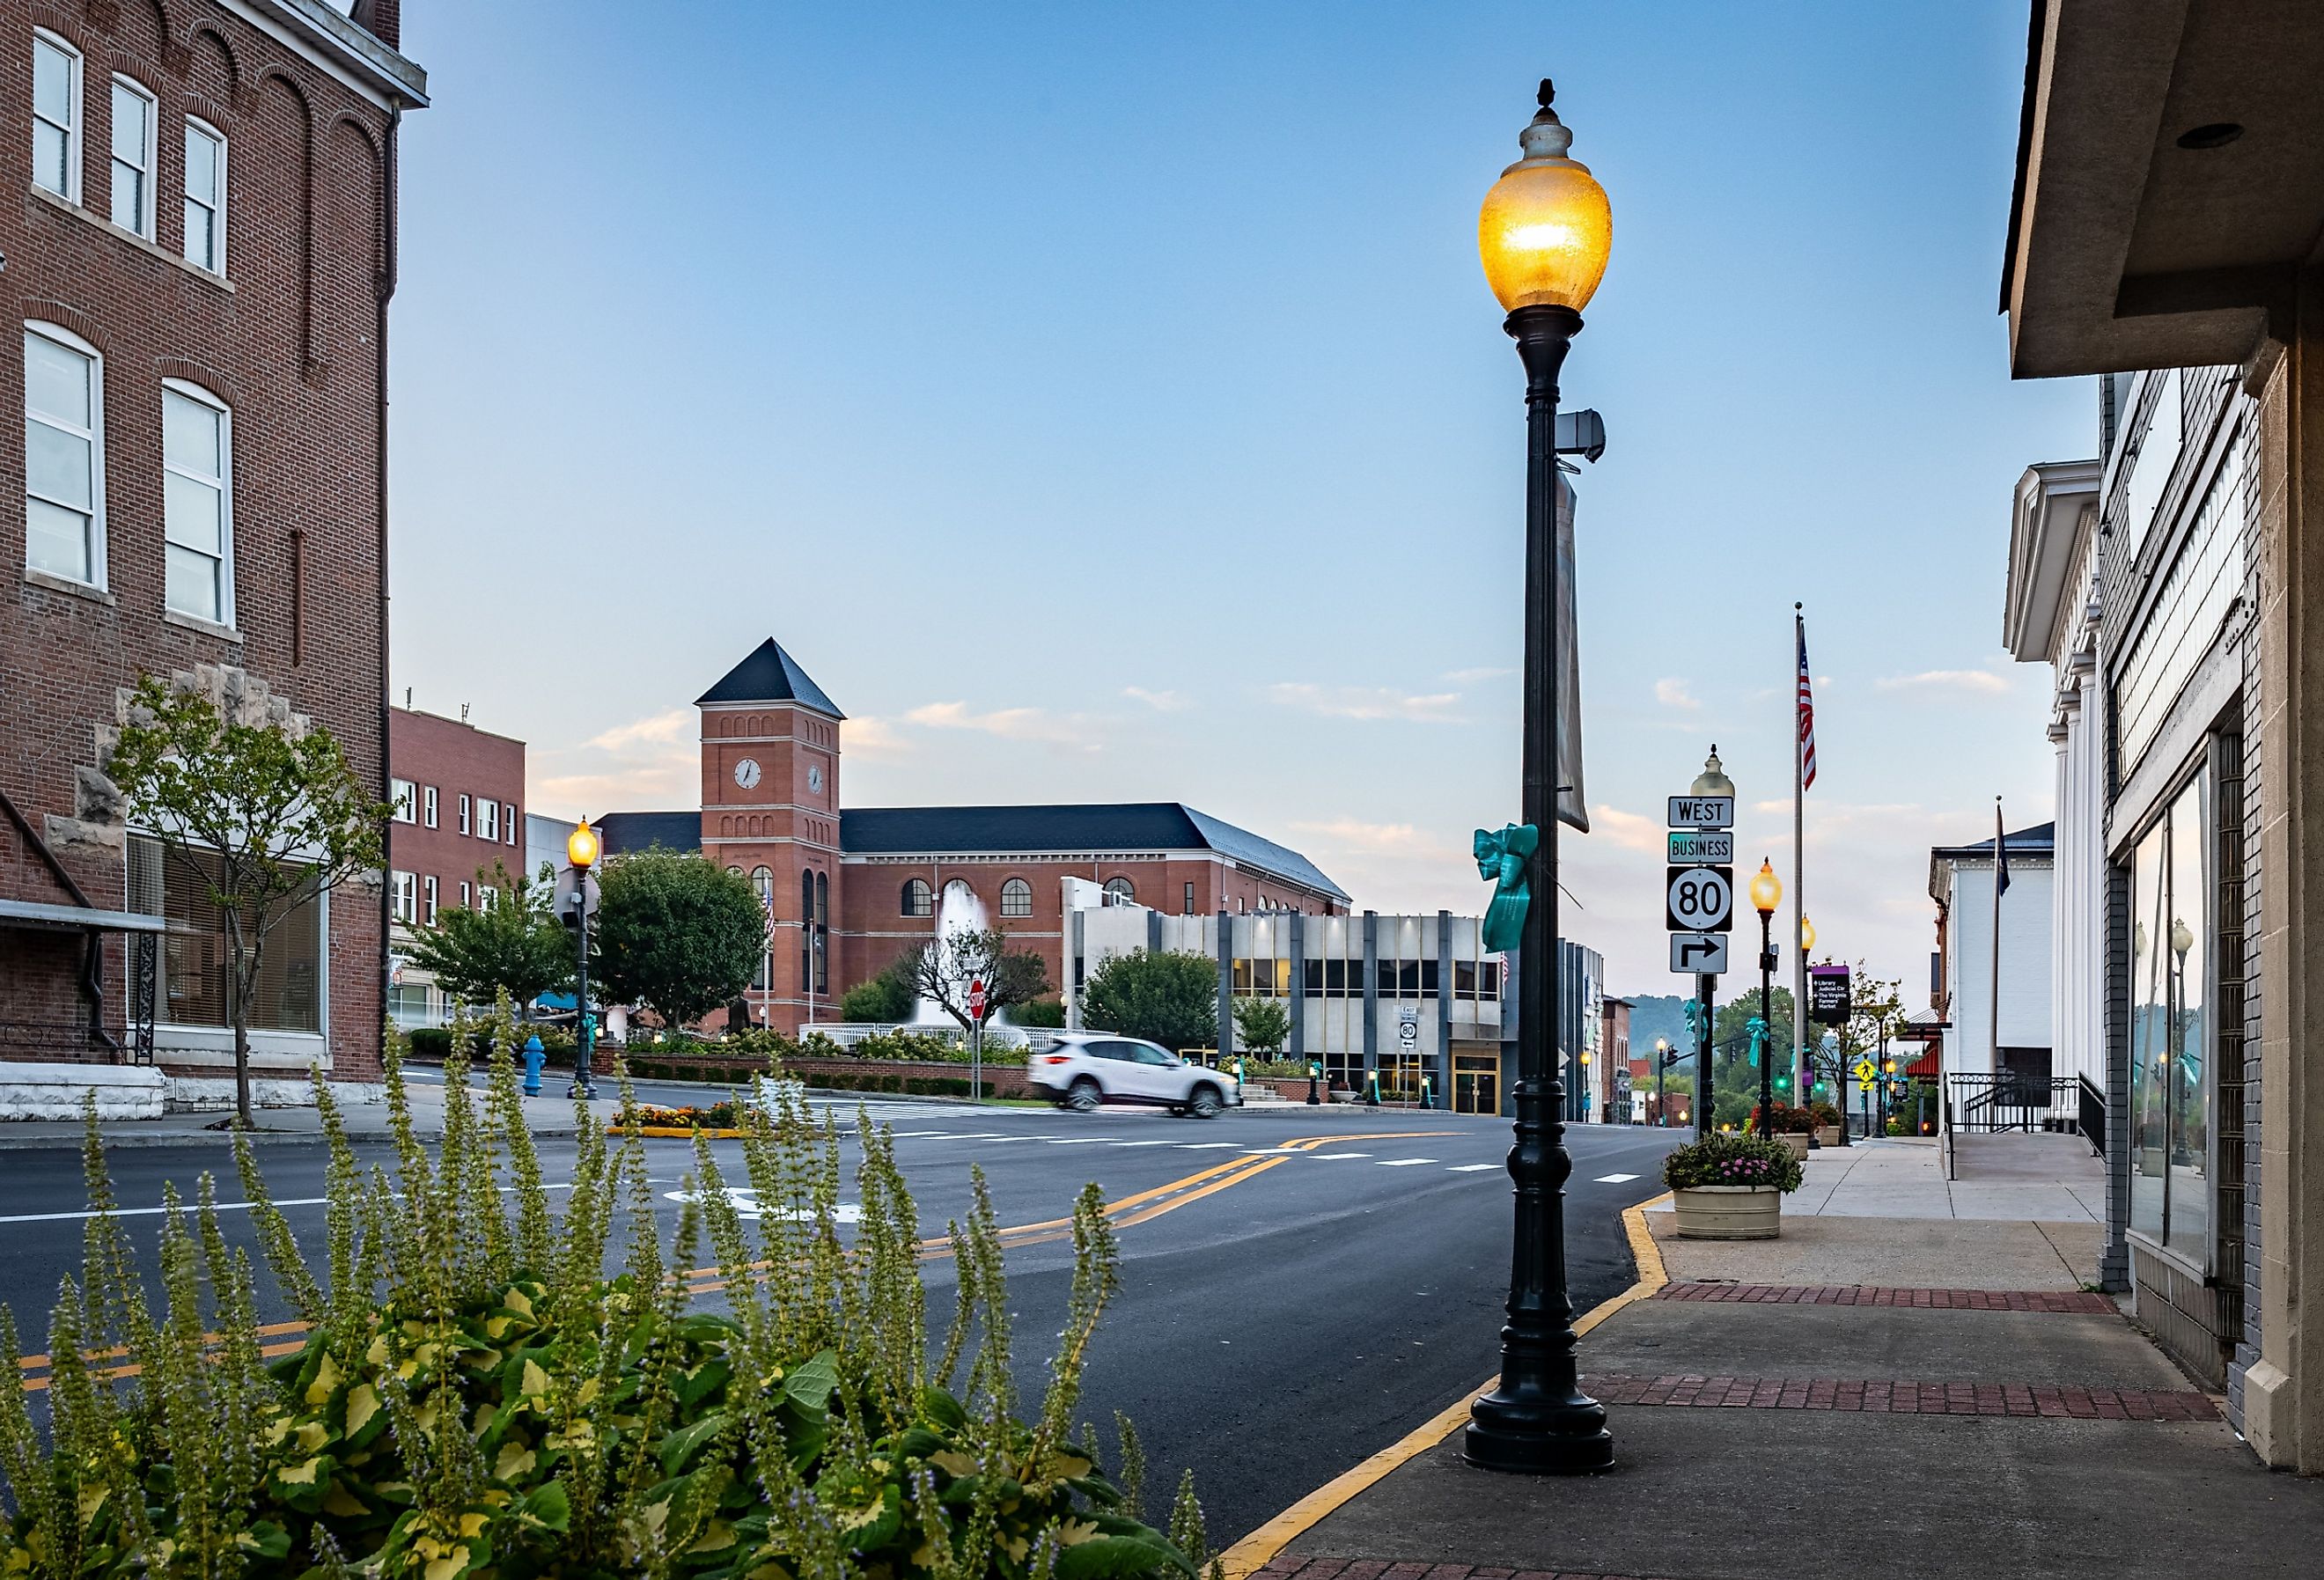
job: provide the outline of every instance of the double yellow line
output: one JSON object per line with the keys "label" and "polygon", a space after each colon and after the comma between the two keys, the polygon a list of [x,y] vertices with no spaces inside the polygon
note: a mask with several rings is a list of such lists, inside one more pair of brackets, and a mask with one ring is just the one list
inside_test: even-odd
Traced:
{"label": "double yellow line", "polygon": [[[1107,1204],[1104,1215],[1119,1229],[1146,1224],[1185,1206],[1255,1178],[1299,1153],[1311,1152],[1330,1143],[1441,1136],[1453,1132],[1406,1132],[1303,1137],[1280,1143],[1275,1155],[1240,1157]],[[1073,1219],[1065,1217],[1001,1228],[998,1234],[1004,1250],[1069,1239]],[[258,1327],[262,1356],[272,1359],[303,1348],[308,1324],[287,1320]],[[49,1390],[51,1356],[44,1354],[21,1358],[22,1387],[27,1393]],[[723,1290],[728,1285],[723,1268],[691,1269],[685,1274],[689,1296],[697,1297]],[[921,1241],[918,1255],[923,1262],[950,1257],[955,1250],[948,1235]],[[131,1363],[92,1371],[96,1380],[109,1380],[138,1375],[143,1368]],[[117,1347],[83,1356],[92,1365],[121,1356],[126,1352]],[[224,1335],[208,1333],[204,1336],[214,1355]],[[754,1275],[766,1273],[769,1264],[760,1261],[744,1270]]]}

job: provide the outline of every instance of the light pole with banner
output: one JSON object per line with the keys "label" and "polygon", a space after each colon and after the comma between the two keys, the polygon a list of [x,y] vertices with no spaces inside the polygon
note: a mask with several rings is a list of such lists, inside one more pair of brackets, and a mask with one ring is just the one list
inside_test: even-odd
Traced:
{"label": "light pole with banner", "polygon": [[576,1012],[576,1065],[570,1096],[587,1099],[595,1097],[591,1070],[596,1021],[590,1008],[588,984],[589,924],[589,877],[602,848],[599,838],[585,818],[567,838],[567,856],[575,872],[577,957]]}

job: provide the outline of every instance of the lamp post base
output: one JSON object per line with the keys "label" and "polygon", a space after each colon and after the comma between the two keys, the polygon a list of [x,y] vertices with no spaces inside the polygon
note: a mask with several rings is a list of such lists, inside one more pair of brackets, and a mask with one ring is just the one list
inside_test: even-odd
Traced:
{"label": "lamp post base", "polygon": [[1498,1389],[1475,1400],[1463,1442],[1463,1459],[1473,1467],[1505,1473],[1537,1474],[1579,1474],[1608,1470],[1615,1464],[1614,1446],[1602,1405],[1577,1392],[1568,1399],[1507,1393]]}

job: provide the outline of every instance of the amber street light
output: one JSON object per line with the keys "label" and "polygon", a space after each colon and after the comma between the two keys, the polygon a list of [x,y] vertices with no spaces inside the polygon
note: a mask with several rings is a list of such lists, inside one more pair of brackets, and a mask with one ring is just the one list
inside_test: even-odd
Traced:
{"label": "amber street light", "polygon": [[1815,941],[1816,932],[1811,920],[1803,915],[1800,922],[1800,947],[1803,954],[1812,951]]}
{"label": "amber street light", "polygon": [[[1760,1072],[1759,1127],[1761,1135],[1772,1135],[1772,1045],[1771,981],[1777,956],[1771,940],[1772,918],[1781,901],[1783,888],[1770,861],[1763,858],[1763,865],[1752,880],[1749,890],[1752,902],[1762,921],[1761,984],[1761,1019],[1763,1036],[1759,1057]],[[1794,1012],[1800,1013],[1795,1003]]]}
{"label": "amber street light", "polygon": [[1563,1188],[1572,1163],[1563,1146],[1564,1087],[1554,1049],[1559,1023],[1558,915],[1559,682],[1555,620],[1562,603],[1557,559],[1555,433],[1559,371],[1606,265],[1611,227],[1607,197],[1585,167],[1567,157],[1572,137],[1553,109],[1554,87],[1545,79],[1538,92],[1539,112],[1520,134],[1521,159],[1506,169],[1485,199],[1479,219],[1479,251],[1489,285],[1504,310],[1526,373],[1527,419],[1524,685],[1521,816],[1539,835],[1526,875],[1531,898],[1519,942],[1517,1078],[1514,1086],[1515,1140],[1508,1160],[1515,1196],[1511,1274],[1499,1384],[1473,1401],[1463,1452],[1470,1464],[1507,1472],[1578,1473],[1606,1468],[1614,1457],[1603,1408],[1580,1390],[1563,1245]]}
{"label": "amber street light", "polygon": [[576,901],[577,951],[576,1039],[576,1044],[575,1076],[570,1095],[578,1097],[595,1097],[591,1072],[595,1021],[589,1007],[587,971],[588,946],[587,877],[601,852],[601,840],[585,818],[567,838],[567,856],[576,873]]}

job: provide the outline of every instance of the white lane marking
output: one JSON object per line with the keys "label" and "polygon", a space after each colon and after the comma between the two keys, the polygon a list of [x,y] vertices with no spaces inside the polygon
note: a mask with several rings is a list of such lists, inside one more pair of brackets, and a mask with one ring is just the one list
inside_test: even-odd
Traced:
{"label": "white lane marking", "polygon": [[1471,1172],[1503,1169],[1505,1165],[1498,1163],[1480,1163],[1462,1166],[1450,1166],[1447,1171],[1457,1172]]}
{"label": "white lane marking", "polygon": [[1371,1158],[1371,1154],[1345,1152],[1340,1153],[1313,1152],[1306,1155],[1321,1160],[1360,1160]]}
{"label": "white lane marking", "polygon": [[1305,1156],[1309,1154],[1303,1149],[1283,1148],[1275,1149],[1241,1149],[1246,1156]]}
{"label": "white lane marking", "polygon": [[1238,1150],[1238,1144],[1231,1142],[1221,1142],[1219,1143],[1203,1143],[1179,1144],[1179,1150]]}
{"label": "white lane marking", "polygon": [[1613,1184],[1627,1183],[1641,1177],[1634,1173],[1615,1173],[1602,1177],[1599,1177],[1592,1182]]}
{"label": "white lane marking", "polygon": [[949,1137],[953,1132],[931,1131],[922,1132],[895,1132],[895,1139],[909,1139],[940,1137]]}
{"label": "white lane marking", "polygon": [[1377,1166],[1388,1167],[1405,1167],[1435,1163],[1436,1160],[1426,1158],[1409,1158],[1389,1160],[1381,1160]]}
{"label": "white lane marking", "polygon": [[1098,1137],[1079,1137],[1077,1138],[1041,1138],[1049,1145],[1105,1144],[1111,1138]]}
{"label": "white lane marking", "polygon": [[1130,1147],[1136,1148],[1163,1146],[1177,1144],[1165,1140],[1146,1140],[1144,1141],[1117,1141],[1108,1143],[1119,1147]]}
{"label": "white lane marking", "polygon": [[[768,1216],[791,1221],[805,1221],[820,1216],[811,1208],[775,1208],[761,1203],[758,1191],[751,1187],[725,1187],[723,1193],[740,1219],[754,1221]],[[857,1224],[862,1220],[862,1208],[858,1204],[839,1203],[831,1209],[830,1221],[841,1224]],[[664,1193],[666,1199],[680,1203],[699,1202],[702,1198],[694,1191],[680,1190]]]}
{"label": "white lane marking", "polygon": [[[0,1224],[9,1224],[85,1220],[104,1216],[158,1215],[173,1209],[164,1206],[113,1209],[109,1214],[94,1210],[0,1215]],[[281,1198],[272,1204],[278,1208],[327,1204],[328,1198]],[[222,1212],[250,1210],[257,1205],[248,1201],[216,1202],[216,1210]],[[175,1210],[190,1215],[199,1212],[198,1203],[184,1202]],[[544,1183],[542,1189],[553,1190],[572,1188],[569,1182]],[[503,1186],[503,1194],[515,1187]]]}

